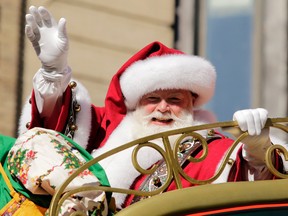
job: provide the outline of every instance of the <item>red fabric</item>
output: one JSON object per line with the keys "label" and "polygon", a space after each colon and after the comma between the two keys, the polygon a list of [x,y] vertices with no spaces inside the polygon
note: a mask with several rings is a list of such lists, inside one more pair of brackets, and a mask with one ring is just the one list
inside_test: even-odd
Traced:
{"label": "red fabric", "polygon": [[[215,174],[217,166],[218,166],[226,152],[233,143],[233,140],[226,138],[222,138],[224,139],[218,139],[211,142],[208,146],[208,154],[204,161],[197,163],[190,163],[184,168],[184,172],[191,177],[198,180],[207,180],[211,178]],[[192,184],[184,179],[182,177],[182,182],[183,188],[192,186]],[[174,182],[169,186],[168,190],[172,190],[176,189],[176,186]],[[196,158],[202,157],[201,156],[203,152],[202,151],[197,154]]]}
{"label": "red fabric", "polygon": [[[204,161],[199,163],[190,163],[183,169],[186,174],[190,177],[197,180],[207,180],[214,176],[218,165],[219,165],[228,149],[230,148],[234,141],[228,138],[222,137],[222,139],[218,139],[211,142],[208,146],[208,154]],[[237,153],[236,159],[234,164],[229,173],[228,182],[246,181],[245,175],[241,172],[242,168],[246,162],[242,156],[242,148],[240,148]],[[138,177],[131,188],[135,189],[139,189],[142,183],[145,179],[145,175]],[[275,151],[275,156],[276,160],[275,167],[278,170],[282,170],[283,168],[281,164],[281,158]],[[181,176],[181,181],[183,189],[184,188],[193,186],[197,186],[192,184],[186,180]],[[134,197],[133,195],[128,195],[123,207],[130,205]],[[175,190],[177,185],[173,181],[168,187],[167,191]],[[201,157],[203,151],[201,151],[196,155],[196,159],[197,158]],[[275,179],[275,176],[272,178]]]}
{"label": "red fabric", "polygon": [[56,109],[53,110],[52,115],[51,113],[52,118],[41,118],[37,108],[34,92],[33,90],[31,100],[32,111],[31,116],[32,116],[29,128],[30,129],[34,127],[43,127],[48,129],[52,129],[63,133],[65,129],[67,121],[68,120],[71,101],[71,89],[67,88],[63,96],[62,106],[61,106],[60,110]]}
{"label": "red fabric", "polygon": [[[241,147],[238,151],[236,158],[236,160],[231,169],[229,174],[228,181],[229,182],[241,181],[245,180],[245,178],[246,174],[241,171],[243,171],[242,167],[247,166],[247,161],[243,158],[242,153],[242,149]],[[279,155],[276,151],[274,151],[275,163],[275,168],[280,171],[283,170],[283,166],[281,157]],[[276,179],[275,175],[274,177],[273,175],[273,179]]]}
{"label": "red fabric", "polygon": [[[207,180],[211,178],[215,174],[216,170],[216,169],[222,158],[225,153],[233,143],[233,140],[226,138],[223,137],[222,139],[218,139],[211,142],[208,146],[208,154],[206,158],[203,162],[197,163],[190,163],[184,168],[184,172],[192,178],[199,180]],[[135,189],[139,189],[141,185],[145,178],[145,176],[140,176],[135,182],[133,188]],[[194,186],[183,178],[181,176],[181,181],[183,188]],[[128,206],[131,202],[133,198],[132,194],[131,196],[128,196],[124,205],[124,206]],[[175,190],[176,188],[175,182],[172,182],[168,188],[167,191]],[[202,153],[202,151],[200,151],[195,157],[197,158],[201,157]]]}
{"label": "red fabric", "polygon": [[40,127],[45,125],[43,124],[42,124],[39,112],[38,111],[36,103],[35,94],[33,90],[32,95],[30,100],[31,102],[31,120],[29,124],[29,129],[36,127]]}

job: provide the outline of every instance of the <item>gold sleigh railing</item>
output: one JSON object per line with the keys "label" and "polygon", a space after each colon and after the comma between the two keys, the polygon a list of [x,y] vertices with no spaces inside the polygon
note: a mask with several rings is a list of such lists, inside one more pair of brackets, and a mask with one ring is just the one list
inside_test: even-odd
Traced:
{"label": "gold sleigh railing", "polygon": [[[166,190],[172,181],[175,181],[177,189],[182,189],[182,185],[180,179],[181,176],[192,184],[201,185],[210,183],[216,180],[222,173],[233,151],[236,147],[248,134],[247,132],[241,132],[236,121],[230,121],[226,122],[220,122],[195,126],[173,130],[152,135],[138,139],[122,145],[103,154],[86,163],[70,176],[56,192],[52,199],[49,210],[49,216],[55,216],[59,212],[61,204],[69,197],[74,194],[85,191],[94,190],[101,190],[111,192],[137,195],[138,196],[151,197],[161,193]],[[90,186],[78,188],[67,192],[63,195],[64,190],[75,177],[92,165],[108,157],[131,147],[134,148],[131,156],[133,164],[136,170],[145,175],[152,174],[157,169],[157,165],[155,165],[149,169],[144,169],[137,163],[137,154],[142,147],[149,147],[154,149],[160,153],[166,163],[167,169],[167,177],[166,182],[157,189],[153,191],[142,191],[122,188],[118,188],[99,186]],[[208,145],[205,138],[196,132],[199,131],[206,130],[210,131],[215,129],[225,132],[223,133],[233,134],[234,137],[237,132],[237,137],[227,152],[214,176],[208,179],[203,180],[193,179],[185,173],[178,162],[177,153],[183,139],[189,137],[199,140],[203,149],[202,155],[198,158],[189,157],[188,160],[192,163],[197,163],[203,161],[207,157],[208,151]],[[275,143],[267,150],[265,159],[268,168],[277,178],[284,179],[288,178],[288,174],[284,174],[278,171],[274,166],[272,161],[272,157],[274,150],[283,155],[288,162],[288,151],[281,145]],[[284,133],[288,134],[288,117],[286,118],[269,118],[266,123],[265,128],[277,128]],[[163,140],[164,148],[159,147],[159,146],[152,141],[159,138]],[[175,135],[179,135],[174,145],[171,144],[168,138]],[[79,213],[76,215],[84,215]]]}

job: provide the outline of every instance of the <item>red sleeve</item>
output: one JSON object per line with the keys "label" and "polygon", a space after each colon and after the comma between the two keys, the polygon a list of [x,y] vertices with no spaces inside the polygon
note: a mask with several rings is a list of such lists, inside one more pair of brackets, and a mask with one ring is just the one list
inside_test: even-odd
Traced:
{"label": "red sleeve", "polygon": [[[240,171],[242,170],[241,167],[244,167],[246,162],[242,155],[242,148],[240,148],[237,153],[237,155],[235,163],[233,165],[229,174],[228,181],[230,182],[241,181],[245,181],[245,175]],[[280,172],[282,172],[283,168],[283,164],[280,155],[278,155],[276,151],[274,152],[275,158],[275,168]],[[273,179],[276,179],[276,176],[273,176]]]}
{"label": "red sleeve", "polygon": [[69,116],[69,112],[72,98],[72,93],[70,88],[68,87],[64,93],[63,95],[63,99],[61,107],[57,109],[55,108],[49,118],[41,118],[40,114],[37,108],[36,101],[34,93],[34,91],[32,92],[31,103],[32,108],[31,115],[32,115],[30,124],[28,129],[30,129],[34,127],[41,127],[49,129],[52,129],[62,133],[65,131],[66,124]]}

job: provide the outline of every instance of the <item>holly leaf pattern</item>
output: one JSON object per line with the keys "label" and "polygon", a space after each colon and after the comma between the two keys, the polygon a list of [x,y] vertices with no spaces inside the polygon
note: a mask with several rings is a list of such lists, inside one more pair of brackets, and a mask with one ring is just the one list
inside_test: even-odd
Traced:
{"label": "holly leaf pattern", "polygon": [[59,140],[53,139],[50,141],[54,144],[55,148],[59,154],[63,155],[63,162],[61,163],[65,164],[65,169],[72,169],[79,168],[79,167],[84,164],[71,152],[71,149],[69,149],[58,141]]}
{"label": "holly leaf pattern", "polygon": [[19,148],[16,152],[13,151],[9,152],[8,157],[9,162],[8,165],[8,169],[12,175],[16,176],[23,184],[26,184],[27,180],[27,174],[29,171],[30,165],[27,164],[29,164],[28,161],[33,160],[37,157],[36,156],[37,152],[27,149],[23,149]]}

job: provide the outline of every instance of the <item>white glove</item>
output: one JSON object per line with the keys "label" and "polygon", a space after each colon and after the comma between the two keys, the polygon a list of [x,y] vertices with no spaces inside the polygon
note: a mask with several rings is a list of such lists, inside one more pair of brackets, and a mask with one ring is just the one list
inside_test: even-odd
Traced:
{"label": "white glove", "polygon": [[243,152],[243,156],[253,167],[262,166],[265,164],[265,153],[271,144],[269,133],[269,128],[264,128],[266,121],[268,117],[268,110],[261,108],[256,109],[252,109],[242,110],[235,112],[232,119],[237,121],[239,126],[242,131],[247,131],[249,135],[242,140],[243,145],[244,143]]}
{"label": "white glove", "polygon": [[259,135],[261,134],[261,131],[265,125],[266,121],[268,117],[268,112],[266,109],[260,108],[256,108],[258,109],[252,109],[242,110],[235,112],[232,119],[237,121],[239,126],[242,131],[248,131],[248,133],[250,136]]}
{"label": "white glove", "polygon": [[47,72],[52,72],[63,73],[63,71],[67,69],[67,65],[68,43],[68,39],[66,31],[66,20],[63,18],[60,19],[58,25],[48,10],[41,6],[37,9],[34,5],[29,8],[30,14],[26,14],[26,22],[25,31],[26,35],[31,42],[36,52],[36,53],[42,64],[43,69]]}

